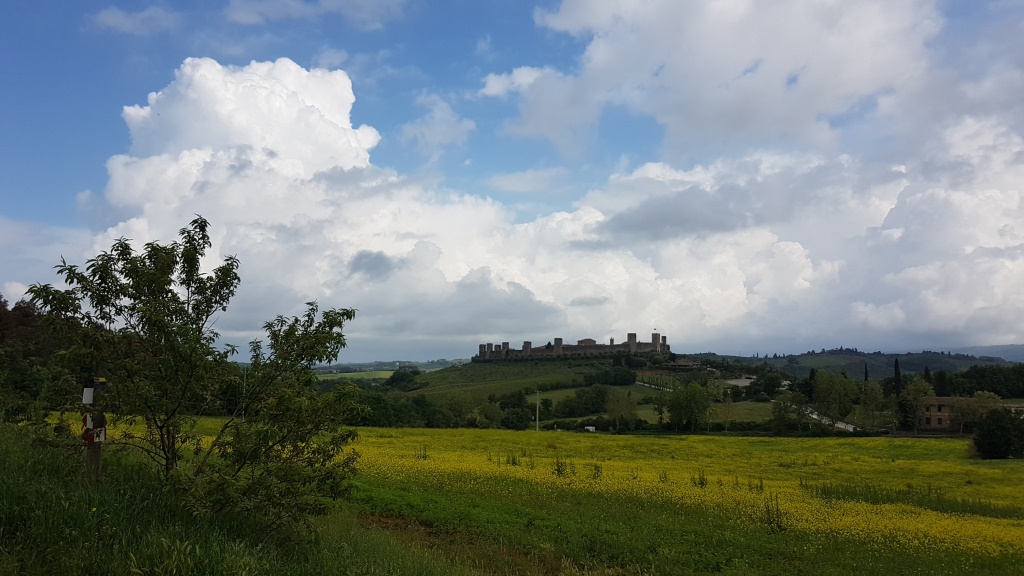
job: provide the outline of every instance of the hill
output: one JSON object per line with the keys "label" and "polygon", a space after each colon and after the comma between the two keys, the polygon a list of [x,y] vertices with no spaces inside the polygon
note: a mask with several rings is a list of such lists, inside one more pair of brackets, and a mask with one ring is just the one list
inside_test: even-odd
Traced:
{"label": "hill", "polygon": [[976,346],[954,349],[951,351],[960,353],[978,356],[986,356],[999,357],[1011,362],[1024,362],[1024,345],[1018,344],[1013,344],[1009,345]]}
{"label": "hill", "polygon": [[486,401],[489,395],[499,395],[527,388],[543,391],[583,386],[584,375],[611,368],[609,359],[557,359],[534,362],[473,362],[449,367],[441,370],[423,373],[416,378],[417,387],[411,393],[433,396],[461,395],[473,403]]}
{"label": "hill", "polygon": [[727,359],[737,363],[751,365],[766,364],[793,377],[802,378],[807,376],[812,369],[838,372],[843,371],[857,379],[862,378],[866,365],[869,379],[882,379],[893,376],[895,359],[899,359],[901,372],[905,374],[922,373],[927,369],[933,373],[940,371],[951,373],[962,372],[975,365],[1003,365],[1011,363],[1000,357],[984,355],[979,356],[965,353],[926,351],[900,354],[876,352],[864,352],[849,348],[839,348],[830,350],[812,351],[796,355],[780,355],[749,357],[720,356],[713,354],[697,354],[692,357],[703,359]]}

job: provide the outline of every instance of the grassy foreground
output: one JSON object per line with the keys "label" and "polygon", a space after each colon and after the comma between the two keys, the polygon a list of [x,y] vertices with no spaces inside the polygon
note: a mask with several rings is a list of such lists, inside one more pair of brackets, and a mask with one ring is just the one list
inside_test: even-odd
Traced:
{"label": "grassy foreground", "polygon": [[354,499],[316,520],[318,534],[312,541],[290,545],[254,532],[245,518],[195,518],[131,457],[108,450],[102,486],[92,488],[82,481],[81,453],[35,443],[23,430],[0,425],[0,576],[27,574],[731,574],[1024,574],[1024,503],[1020,502],[1024,461],[975,461],[966,456],[966,441],[951,439],[829,438],[754,438],[695,436],[646,437],[485,430],[363,429],[356,447],[364,456]]}
{"label": "grassy foreground", "polygon": [[80,450],[67,451],[33,441],[24,430],[0,424],[0,576],[124,574],[159,575],[403,575],[407,574],[442,575],[471,573],[428,551],[407,547],[390,533],[361,529],[353,513],[339,509],[318,520],[319,534],[313,541],[301,544],[282,544],[253,531],[244,518],[195,518],[134,459],[110,451],[104,461],[104,484],[93,489],[83,481]]}
{"label": "grassy foreground", "polygon": [[410,430],[366,429],[357,447],[363,455],[357,503],[366,514],[401,520],[390,524],[400,533],[420,530],[416,539],[443,550],[457,562],[497,574],[607,573],[621,574],[1024,574],[1024,504],[1020,500],[1024,462],[990,462],[968,459],[966,440],[944,439],[834,438],[641,437],[478,430]]}

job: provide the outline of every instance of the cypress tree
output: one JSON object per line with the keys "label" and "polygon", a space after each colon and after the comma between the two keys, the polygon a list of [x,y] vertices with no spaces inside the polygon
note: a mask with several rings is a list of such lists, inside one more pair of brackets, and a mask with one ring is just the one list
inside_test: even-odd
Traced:
{"label": "cypress tree", "polygon": [[903,388],[903,384],[901,372],[898,357],[894,361],[894,383],[895,393],[898,394],[902,392]]}

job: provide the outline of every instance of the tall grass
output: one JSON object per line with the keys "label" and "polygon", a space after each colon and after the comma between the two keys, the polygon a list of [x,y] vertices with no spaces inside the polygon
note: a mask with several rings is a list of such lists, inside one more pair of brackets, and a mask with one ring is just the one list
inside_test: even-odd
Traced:
{"label": "tall grass", "polygon": [[911,484],[898,488],[890,488],[869,483],[845,482],[834,482],[812,483],[800,479],[800,486],[817,497],[826,500],[841,500],[865,502],[872,504],[905,504],[939,512],[953,514],[966,514],[997,518],[1024,519],[1024,508],[995,503],[980,499],[947,496],[942,490],[931,486],[916,486]]}
{"label": "tall grass", "polygon": [[150,469],[130,455],[107,449],[103,465],[102,481],[97,487],[85,481],[81,448],[43,442],[22,429],[0,424],[0,576],[14,575],[137,574],[144,575],[303,574],[467,574],[466,570],[425,551],[407,547],[387,533],[371,533],[359,528],[353,515],[337,508],[316,523],[323,528],[309,540],[283,542],[255,531],[256,522],[244,517],[221,518],[195,517],[180,502],[176,492],[166,488]]}

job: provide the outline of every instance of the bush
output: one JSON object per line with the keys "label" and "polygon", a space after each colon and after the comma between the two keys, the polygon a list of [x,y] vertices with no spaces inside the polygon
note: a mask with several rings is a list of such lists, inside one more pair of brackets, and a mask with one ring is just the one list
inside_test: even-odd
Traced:
{"label": "bush", "polygon": [[993,459],[1016,458],[1024,457],[1024,421],[1009,410],[1004,408],[990,411],[980,422],[973,440],[974,449],[979,456],[986,459]]}

